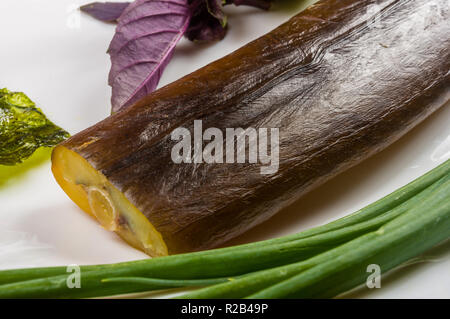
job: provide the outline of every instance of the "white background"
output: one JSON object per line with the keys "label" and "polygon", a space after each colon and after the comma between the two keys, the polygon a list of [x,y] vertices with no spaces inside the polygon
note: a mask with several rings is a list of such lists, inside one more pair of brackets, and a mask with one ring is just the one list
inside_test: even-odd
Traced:
{"label": "white background", "polygon": [[[106,51],[114,32],[114,25],[102,23],[78,12],[77,7],[90,1],[60,0],[0,0],[1,49],[0,54],[0,86],[16,91],[23,91],[33,99],[53,121],[73,134],[105,118],[110,112],[110,89],[106,82],[110,64]],[[17,184],[0,190],[0,268],[105,263],[145,258],[144,254],[126,245],[112,233],[108,233],[72,203],[54,181],[48,163],[31,172]],[[296,204],[232,242],[234,244],[275,237],[322,224],[352,212],[402,186],[450,157],[450,107],[447,105],[386,150],[341,175],[304,197]],[[232,51],[269,31],[299,11],[302,5],[265,12],[249,8],[228,8],[230,31],[224,41],[209,45],[193,44],[184,39],[180,44],[160,83],[164,85]],[[381,289],[361,289],[346,296],[376,298],[450,298],[450,241],[418,258],[414,263],[383,277]]]}

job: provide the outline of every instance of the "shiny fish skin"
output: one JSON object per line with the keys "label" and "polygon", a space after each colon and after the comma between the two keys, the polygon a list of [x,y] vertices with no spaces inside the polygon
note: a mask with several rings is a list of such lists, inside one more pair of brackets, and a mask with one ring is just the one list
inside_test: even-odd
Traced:
{"label": "shiny fish skin", "polygon": [[[450,0],[324,0],[317,3],[266,35],[250,43],[231,54],[151,94],[128,109],[118,113],[81,132],[62,144],[82,156],[96,169],[104,174],[148,219],[162,235],[171,254],[215,247],[266,220],[313,188],[391,144],[450,99]],[[170,140],[170,133],[179,126],[191,128],[194,120],[203,120],[203,128],[276,127],[280,129],[280,162],[278,172],[272,175],[260,175],[260,164],[173,164],[170,155],[175,142]]]}

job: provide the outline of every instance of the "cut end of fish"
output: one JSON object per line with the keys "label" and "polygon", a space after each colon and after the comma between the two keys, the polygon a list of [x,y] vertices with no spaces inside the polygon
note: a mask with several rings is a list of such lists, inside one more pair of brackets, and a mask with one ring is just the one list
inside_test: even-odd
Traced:
{"label": "cut end of fish", "polygon": [[134,247],[143,251],[152,257],[168,255],[168,249],[161,235],[142,213],[115,187],[107,179],[102,173],[98,171],[81,156],[75,152],[63,146],[58,146],[53,150],[52,157],[52,172],[57,182],[69,197],[84,211],[96,219],[106,230],[115,232],[127,242]]}

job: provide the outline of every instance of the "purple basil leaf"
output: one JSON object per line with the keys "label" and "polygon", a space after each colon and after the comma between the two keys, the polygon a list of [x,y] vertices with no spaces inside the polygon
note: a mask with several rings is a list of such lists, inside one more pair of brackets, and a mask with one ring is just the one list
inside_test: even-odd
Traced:
{"label": "purple basil leaf", "polygon": [[225,0],[225,4],[233,4],[237,6],[243,5],[247,6],[251,6],[266,10],[267,10],[270,8],[272,0]]}
{"label": "purple basil leaf", "polygon": [[189,40],[194,41],[206,42],[222,40],[226,33],[226,17],[222,10],[222,0],[191,0],[190,5],[192,15],[190,23],[185,35]]}
{"label": "purple basil leaf", "polygon": [[80,7],[80,10],[86,13],[99,20],[106,22],[115,22],[120,16],[130,3],[131,2],[94,2]]}
{"label": "purple basil leaf", "polygon": [[219,21],[223,27],[226,27],[227,19],[225,13],[224,15],[223,9],[222,0],[206,0],[207,9],[209,13]]}
{"label": "purple basil leaf", "polygon": [[273,0],[189,0],[189,4],[191,8],[192,16],[190,24],[185,34],[188,39],[192,41],[197,41],[206,42],[215,41],[223,39],[226,34],[227,28],[227,18],[222,9],[224,5],[233,4],[237,6],[243,5],[256,7],[268,10]]}
{"label": "purple basil leaf", "polygon": [[226,34],[227,29],[223,27],[217,19],[211,17],[206,20],[202,20],[194,21],[190,26],[185,35],[190,41],[207,42],[218,41],[224,38]]}
{"label": "purple basil leaf", "polygon": [[112,113],[129,106],[155,89],[164,70],[171,58],[176,45],[187,29],[190,19],[190,11],[187,0],[136,0],[127,7],[119,19],[115,34],[108,50],[111,57],[112,65],[109,76],[109,83],[112,88]]}

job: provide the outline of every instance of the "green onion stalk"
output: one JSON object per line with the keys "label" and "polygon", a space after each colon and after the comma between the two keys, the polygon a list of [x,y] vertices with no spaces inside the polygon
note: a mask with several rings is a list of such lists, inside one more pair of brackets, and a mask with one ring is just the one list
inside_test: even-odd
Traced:
{"label": "green onion stalk", "polygon": [[65,267],[53,267],[18,269],[0,271],[0,298],[74,298],[97,297],[183,287],[201,287],[177,298],[330,298],[363,284],[368,276],[367,266],[374,264],[379,266],[382,274],[450,238],[450,159],[439,166],[405,186],[354,213],[330,223],[288,236],[237,246],[150,259],[112,264],[80,266],[81,288],[68,288],[67,281],[70,275]]}

